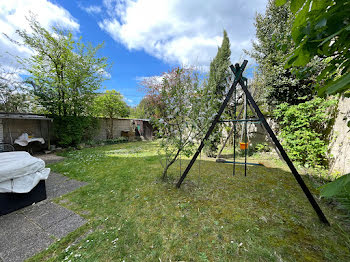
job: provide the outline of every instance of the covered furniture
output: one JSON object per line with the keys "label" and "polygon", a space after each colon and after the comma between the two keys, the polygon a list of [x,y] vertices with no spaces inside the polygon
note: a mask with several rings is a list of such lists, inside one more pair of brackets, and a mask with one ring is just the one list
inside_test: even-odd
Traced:
{"label": "covered furniture", "polygon": [[20,135],[14,142],[14,143],[19,145],[22,146],[27,146],[29,143],[37,141],[41,143],[41,144],[45,144],[45,140],[42,138],[35,138],[31,137],[26,133],[24,133]]}
{"label": "covered furniture", "polygon": [[32,154],[33,152],[32,146],[33,142],[38,142],[42,144],[45,144],[45,140],[44,139],[40,137],[41,138],[35,138],[30,136],[26,133],[22,133],[14,142],[14,144],[17,144],[28,149],[26,150]]}
{"label": "covered furniture", "polygon": [[45,168],[45,162],[38,158],[32,156],[26,152],[21,151],[17,152],[8,152],[0,153],[0,215],[3,215],[26,206],[46,199],[45,179],[46,180],[50,172],[50,168]]}
{"label": "covered furniture", "polygon": [[[23,113],[8,113],[0,112],[0,143],[7,143],[13,145],[17,151],[40,151],[45,150],[50,148],[51,137],[53,136],[52,129],[53,123],[52,125],[53,118],[48,118],[44,115],[33,114]],[[25,133],[29,134],[27,138],[21,139],[19,138]]]}

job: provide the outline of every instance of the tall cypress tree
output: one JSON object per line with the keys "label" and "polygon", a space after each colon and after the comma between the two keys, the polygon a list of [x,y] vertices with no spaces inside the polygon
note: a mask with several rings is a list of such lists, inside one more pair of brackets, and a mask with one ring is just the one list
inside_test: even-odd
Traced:
{"label": "tall cypress tree", "polygon": [[[223,36],[223,40],[221,45],[218,49],[217,54],[210,64],[210,68],[208,84],[208,98],[213,102],[209,108],[213,113],[217,113],[222,103],[222,100],[225,94],[226,84],[227,86],[226,79],[229,74],[228,69],[231,63],[230,60],[231,53],[230,46],[230,42],[226,31],[224,29]],[[218,144],[220,143],[220,139],[222,135],[222,131],[220,127],[216,127],[212,135],[212,138],[209,145],[205,149],[206,154],[209,156],[214,156],[218,148]]]}
{"label": "tall cypress tree", "polygon": [[223,38],[222,45],[218,49],[217,55],[215,57],[212,61],[210,65],[209,81],[208,83],[210,89],[215,90],[215,95],[216,93],[217,98],[221,98],[224,94],[226,83],[226,78],[228,74],[227,70],[231,63],[230,60],[231,53],[230,46],[230,42],[226,31],[224,30],[223,34]]}

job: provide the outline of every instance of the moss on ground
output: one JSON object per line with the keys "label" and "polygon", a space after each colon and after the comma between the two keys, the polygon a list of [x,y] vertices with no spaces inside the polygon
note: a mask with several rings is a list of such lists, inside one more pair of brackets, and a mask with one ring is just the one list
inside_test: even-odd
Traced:
{"label": "moss on ground", "polygon": [[[159,181],[162,172],[157,153],[157,144],[153,142],[135,142],[87,149],[65,153],[66,161],[51,165],[52,170],[75,179],[88,182],[88,185],[55,200],[89,220],[86,225],[53,244],[45,251],[29,260],[34,261],[191,261],[350,261],[349,244],[349,235],[339,227],[338,212],[321,201],[321,206],[333,226],[329,227],[320,223],[317,216],[291,174],[279,168],[249,167],[247,177],[243,176],[243,167],[238,167],[236,176],[232,177],[232,165],[215,163],[207,160],[197,161],[180,189],[176,189],[174,184],[180,175],[180,165],[179,160],[170,170],[168,182]],[[182,160],[181,166],[182,172],[189,160]]]}

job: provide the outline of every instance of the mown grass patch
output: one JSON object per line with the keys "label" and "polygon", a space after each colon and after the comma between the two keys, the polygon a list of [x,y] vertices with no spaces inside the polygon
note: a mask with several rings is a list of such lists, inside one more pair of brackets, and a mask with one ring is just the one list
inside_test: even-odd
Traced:
{"label": "mown grass patch", "polygon": [[[291,174],[278,168],[249,167],[247,177],[243,176],[243,166],[237,167],[237,175],[232,178],[232,165],[216,163],[208,160],[197,161],[180,189],[176,189],[174,184],[179,177],[180,161],[170,169],[168,182],[164,182],[159,179],[162,171],[157,154],[157,142],[134,142],[87,149],[65,153],[66,161],[49,166],[55,171],[75,179],[88,182],[90,184],[55,200],[86,218],[89,223],[66,237],[56,242],[45,251],[32,258],[31,261],[205,261],[349,261],[350,257],[348,235],[337,226],[336,212],[321,201],[322,208],[332,224],[331,228],[320,223],[317,216]],[[183,171],[189,160],[182,160],[181,167]]]}

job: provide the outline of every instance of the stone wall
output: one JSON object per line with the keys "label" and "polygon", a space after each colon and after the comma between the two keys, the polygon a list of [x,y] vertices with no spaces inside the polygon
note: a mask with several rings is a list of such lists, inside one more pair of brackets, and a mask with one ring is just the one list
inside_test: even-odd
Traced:
{"label": "stone wall", "polygon": [[[121,133],[123,132],[127,132],[134,131],[135,128],[138,128],[141,134],[142,135],[143,135],[145,139],[152,139],[152,127],[147,121],[128,119],[113,119],[113,138],[116,138],[121,137]],[[102,118],[98,121],[100,121],[100,127],[97,133],[94,138],[94,140],[105,140],[107,139],[108,131],[111,125],[111,120],[107,118]]]}
{"label": "stone wall", "polygon": [[[121,132],[123,131],[127,132],[131,130],[131,121],[133,120],[127,119],[113,119],[113,138],[116,138],[121,137]],[[111,120],[107,118],[102,118],[98,121],[100,121],[100,126],[99,130],[96,135],[95,134],[94,140],[106,140],[108,135],[108,131],[110,128],[111,124]]]}
{"label": "stone wall", "polygon": [[350,98],[346,98],[342,97],[339,101],[338,108],[338,114],[335,120],[333,130],[333,134],[331,143],[329,147],[331,161],[330,168],[330,173],[342,175],[350,173],[350,129],[347,125],[347,122],[350,121]]}

